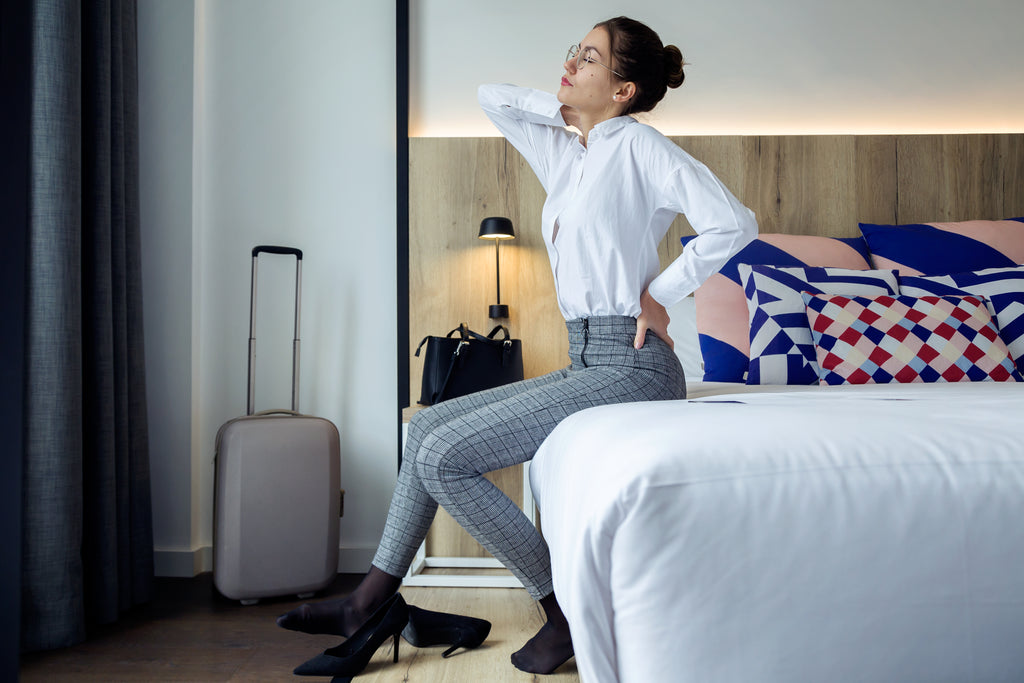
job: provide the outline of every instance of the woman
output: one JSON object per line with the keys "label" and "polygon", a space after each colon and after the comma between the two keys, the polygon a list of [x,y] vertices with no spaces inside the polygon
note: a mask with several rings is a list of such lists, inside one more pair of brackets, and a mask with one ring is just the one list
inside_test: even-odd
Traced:
{"label": "woman", "polygon": [[[479,101],[490,119],[529,162],[548,194],[542,213],[542,232],[553,270],[558,303],[567,323],[571,366],[547,375],[441,403],[416,414],[409,427],[407,447],[382,540],[367,577],[347,599],[302,606],[278,620],[283,627],[310,632],[352,635],[336,659],[379,644],[402,629],[405,614],[394,596],[440,504],[519,579],[545,610],[547,624],[511,658],[517,669],[550,674],[573,654],[569,629],[552,589],[548,551],[543,539],[517,506],[482,475],[531,459],[542,441],[563,418],[584,408],[617,402],[678,399],[685,397],[684,376],[667,333],[667,307],[688,295],[756,235],[756,220],[705,167],[662,135],[629,115],[652,110],[668,90],[683,83],[683,60],[676,46],[664,46],[654,30],[621,16],[598,24],[569,52],[557,96],[510,86],[482,86]],[[677,213],[684,213],[699,235],[660,275],[657,247]],[[452,628],[457,621],[410,608],[423,641],[440,642],[443,623]]]}

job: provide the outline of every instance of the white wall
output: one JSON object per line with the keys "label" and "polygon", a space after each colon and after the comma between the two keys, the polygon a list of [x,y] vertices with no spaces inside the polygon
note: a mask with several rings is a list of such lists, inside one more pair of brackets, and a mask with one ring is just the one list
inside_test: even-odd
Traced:
{"label": "white wall", "polygon": [[193,327],[192,322],[193,238],[193,24],[194,9],[192,0],[140,0],[138,7],[138,30],[140,146],[140,199],[146,360],[154,534],[158,575],[192,575],[193,571],[192,497],[193,467],[192,460],[193,422],[192,395]]}
{"label": "white wall", "polygon": [[1017,0],[699,0],[683,3],[661,0],[595,0],[582,4],[529,0],[500,4],[462,0],[426,0],[412,3],[411,51],[413,94],[410,129],[417,136],[470,136],[498,134],[476,107],[476,85],[488,82],[507,82],[554,91],[558,86],[567,47],[581,39],[595,22],[624,13],[651,25],[665,42],[677,44],[690,64],[683,88],[671,92],[647,120],[667,134],[774,134],[971,132],[1019,132],[1024,130],[1024,87],[1020,87],[1024,48],[1019,29],[1024,23],[1024,2]]}
{"label": "white wall", "polygon": [[[305,249],[302,410],[334,420],[342,435],[342,483],[348,492],[341,534],[343,571],[364,571],[381,530],[395,475],[396,431],[395,304],[394,4],[328,0],[139,0],[140,111],[144,279],[155,541],[159,574],[187,575],[210,567],[214,437],[220,424],[245,410],[244,389],[249,250],[259,242],[281,242]],[[505,81],[554,90],[567,44],[577,42],[595,21],[625,12],[651,24],[693,62],[682,90],[670,94],[650,121],[669,134],[746,133],[1024,131],[1023,43],[1015,33],[1024,22],[1024,4],[1016,0],[845,0],[698,0],[684,4],[655,0],[561,5],[532,0],[501,4],[453,0],[411,2],[411,129],[419,135],[494,135],[474,100],[479,82]],[[267,260],[268,295],[260,315],[259,408],[287,404],[287,319],[289,266]]]}
{"label": "white wall", "polygon": [[[186,575],[208,568],[212,537],[213,454],[216,431],[222,423],[245,412],[250,250],[258,243],[284,244],[304,249],[301,411],[332,419],[341,433],[342,485],[347,490],[339,566],[343,571],[365,571],[380,535],[395,476],[397,447],[395,114],[394,9],[389,3],[344,3],[331,0],[198,0],[184,3],[177,0],[141,0],[139,16],[140,62],[144,254],[149,394],[158,574]],[[287,406],[293,263],[281,257],[262,258],[257,408]],[[182,62],[192,43],[191,74]]]}

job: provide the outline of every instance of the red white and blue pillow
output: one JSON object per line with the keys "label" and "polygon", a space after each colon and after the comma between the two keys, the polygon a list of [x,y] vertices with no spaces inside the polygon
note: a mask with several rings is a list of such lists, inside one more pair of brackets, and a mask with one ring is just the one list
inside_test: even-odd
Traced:
{"label": "red white and blue pillow", "polygon": [[899,292],[896,271],[878,270],[855,270],[840,268],[792,268],[755,265],[739,265],[739,271],[743,280],[748,309],[750,360],[747,384],[816,384],[819,379],[814,343],[801,293],[810,291],[815,294],[862,296],[894,295]]}
{"label": "red white and blue pillow", "polygon": [[974,295],[984,297],[999,329],[1000,336],[1006,344],[1019,370],[1024,367],[1024,266],[1007,268],[994,268],[968,272],[934,276],[900,276],[900,294],[912,296],[955,296]]}
{"label": "red white and blue pillow", "polygon": [[1024,217],[998,221],[977,220],[949,223],[931,223],[896,225],[860,224],[860,229],[870,251],[873,268],[897,269],[901,275],[937,275],[1024,264]]}
{"label": "red white and blue pillow", "polygon": [[[869,268],[868,254],[864,240],[860,237],[840,239],[806,235],[762,234],[726,263],[719,273],[714,275],[695,292],[696,318],[699,345],[704,367],[703,379],[707,381],[744,382],[747,377],[749,362],[749,346],[748,309],[738,268],[739,264],[765,264],[779,266],[826,266],[863,270]],[[687,236],[680,240],[685,247],[696,236]]]}
{"label": "red white and blue pillow", "polygon": [[981,381],[1023,381],[1019,374],[983,300],[979,297],[902,296],[860,297],[829,296],[804,293],[803,298],[815,346],[821,384],[835,385],[844,384]]}

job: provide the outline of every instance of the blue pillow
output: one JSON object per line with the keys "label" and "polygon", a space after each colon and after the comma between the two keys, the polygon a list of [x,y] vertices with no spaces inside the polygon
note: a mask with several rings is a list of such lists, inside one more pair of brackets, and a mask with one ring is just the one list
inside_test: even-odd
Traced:
{"label": "blue pillow", "polygon": [[968,221],[952,223],[932,223],[893,225],[860,224],[860,229],[870,251],[873,267],[886,269],[895,268],[902,274],[915,275],[937,275],[1012,266],[1024,263],[1024,217],[998,221]]}

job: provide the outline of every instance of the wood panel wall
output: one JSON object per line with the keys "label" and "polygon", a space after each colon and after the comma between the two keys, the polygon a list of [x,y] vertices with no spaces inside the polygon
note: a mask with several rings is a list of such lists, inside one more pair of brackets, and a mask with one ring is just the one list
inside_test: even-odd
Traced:
{"label": "wood panel wall", "polygon": [[[671,138],[710,168],[757,217],[761,232],[847,237],[859,235],[858,222],[900,223],[1024,217],[1024,134],[869,136],[723,136]],[[503,321],[523,344],[526,377],[536,376],[567,365],[566,329],[554,299],[554,286],[539,227],[544,192],[529,166],[503,138],[415,138],[410,143],[410,343],[413,350],[425,335],[441,335],[465,321],[476,331],[488,332],[494,324],[487,316],[487,305],[495,302],[494,246],[476,237],[480,222],[486,216],[508,216],[515,224],[516,240],[501,244],[502,301],[510,306],[510,319]],[[484,555],[484,551],[449,518],[441,514],[427,542],[431,555]],[[681,253],[680,237],[694,233],[682,216],[674,222],[659,250],[663,266]],[[511,495],[518,496],[521,489],[518,467],[492,477]],[[422,373],[421,359],[410,358],[411,405],[416,405]]]}

